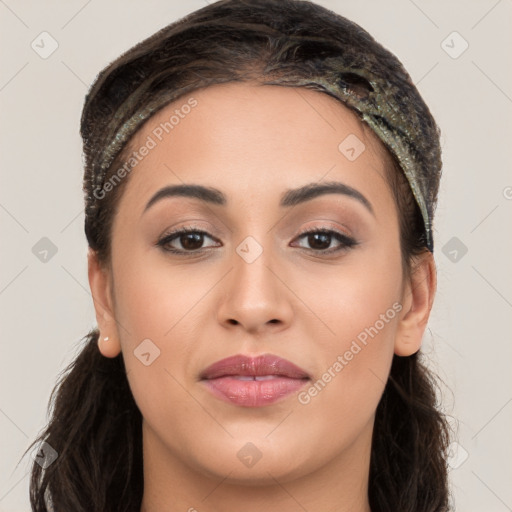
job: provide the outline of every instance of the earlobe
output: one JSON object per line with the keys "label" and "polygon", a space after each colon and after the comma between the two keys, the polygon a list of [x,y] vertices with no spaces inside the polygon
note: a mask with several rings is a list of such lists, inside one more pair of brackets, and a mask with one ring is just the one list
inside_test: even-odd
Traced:
{"label": "earlobe", "polygon": [[402,302],[405,306],[398,324],[395,340],[394,353],[399,356],[409,356],[417,352],[421,347],[423,336],[427,325],[435,294],[437,283],[436,268],[432,253],[426,250],[418,259],[411,273],[410,280],[405,288]]}
{"label": "earlobe", "polygon": [[97,257],[96,252],[89,248],[88,255],[88,277],[95,310],[98,327],[100,332],[100,336],[98,340],[98,346],[101,353],[106,357],[115,357],[121,352],[121,348],[112,306],[113,302],[112,300],[110,282],[108,273],[100,264]]}

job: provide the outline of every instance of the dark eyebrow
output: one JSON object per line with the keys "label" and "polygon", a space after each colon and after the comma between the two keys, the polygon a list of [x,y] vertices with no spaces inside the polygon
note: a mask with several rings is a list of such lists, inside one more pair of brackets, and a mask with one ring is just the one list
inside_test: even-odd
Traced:
{"label": "dark eyebrow", "polygon": [[[357,200],[362,204],[375,216],[373,207],[366,197],[357,190],[340,182],[311,183],[296,189],[287,190],[282,196],[280,202],[280,207],[292,207],[322,195],[335,193],[342,194]],[[210,187],[192,184],[166,186],[154,194],[145,207],[144,212],[161,199],[169,197],[189,197],[198,199],[204,202],[223,206],[227,204],[227,198],[220,190]]]}
{"label": "dark eyebrow", "polygon": [[225,195],[219,190],[212,187],[206,187],[201,185],[189,184],[185,184],[183,185],[175,185],[167,186],[157,191],[147,203],[143,213],[149,209],[155,203],[164,198],[177,196],[180,197],[189,197],[198,199],[202,201],[216,205],[225,205],[227,202]]}
{"label": "dark eyebrow", "polygon": [[362,204],[375,216],[375,214],[372,206],[368,199],[361,193],[357,190],[347,185],[340,182],[332,181],[333,182],[311,183],[296,189],[292,189],[285,192],[282,197],[280,203],[280,207],[290,207],[322,195],[335,193],[345,195],[357,200]]}

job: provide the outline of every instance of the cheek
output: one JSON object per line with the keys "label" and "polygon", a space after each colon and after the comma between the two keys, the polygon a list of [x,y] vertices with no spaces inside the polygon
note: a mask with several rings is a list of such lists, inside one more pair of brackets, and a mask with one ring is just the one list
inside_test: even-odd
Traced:
{"label": "cheek", "polygon": [[[218,280],[206,268],[198,266],[192,271],[190,265],[171,265],[158,255],[138,254],[134,252],[129,259],[119,258],[115,282],[116,298],[115,315],[120,325],[119,332],[125,364],[134,396],[141,410],[153,407],[157,396],[164,402],[173,401],[177,406],[182,399],[185,407],[188,402],[179,383],[183,384],[188,362],[192,360],[197,349],[197,341],[205,338],[205,321],[204,314],[205,294]],[[163,414],[158,405],[153,413]]]}
{"label": "cheek", "polygon": [[[336,353],[350,346],[351,341],[358,337],[364,344],[365,334],[369,328],[378,339],[387,340],[387,345],[392,340],[395,327],[391,325],[397,323],[397,311],[402,305],[393,305],[401,300],[402,277],[400,256],[399,252],[388,252],[375,245],[348,259],[334,271],[330,269],[330,273],[315,280],[309,280],[302,293],[310,298],[312,307],[329,329],[323,338],[327,343],[326,348],[331,347]],[[383,342],[373,349],[378,351]],[[376,325],[378,334],[372,327]]]}
{"label": "cheek", "polygon": [[118,257],[115,280],[116,306],[116,317],[127,329],[120,332],[122,343],[128,347],[141,342],[145,338],[150,338],[159,346],[168,341],[176,330],[182,330],[184,325],[196,325],[194,308],[201,300],[207,290],[214,285],[215,281],[204,265],[198,265],[193,268],[190,264],[182,264],[170,263],[154,249],[132,252],[129,258]]}
{"label": "cheek", "polygon": [[[200,310],[197,306],[206,290],[216,282],[206,274],[192,278],[186,266],[168,266],[161,258],[139,257],[134,252],[129,260],[119,261],[116,283],[116,318],[125,329],[119,328],[123,357],[132,394],[143,417],[147,419],[153,428],[157,424],[165,427],[166,437],[181,431],[174,412],[179,410],[181,415],[193,417],[201,413],[185,388],[187,384],[184,373],[196,347],[193,342],[204,337],[204,324],[198,316]],[[196,427],[189,427],[190,435]]]}
{"label": "cheek", "polygon": [[[376,251],[374,256],[366,261],[362,258],[333,275],[327,284],[322,285],[316,295],[315,311],[329,328],[322,336],[316,338],[315,344],[318,351],[314,358],[320,362],[313,384],[298,396],[299,403],[310,410],[312,417],[320,416],[330,421],[332,425],[349,425],[356,432],[372,417],[387,381],[394,351],[395,334],[402,307],[400,302],[401,274],[399,254],[387,255]],[[324,428],[320,423],[311,425],[312,429]]]}
{"label": "cheek", "polygon": [[338,318],[335,328],[341,334],[332,341],[324,337],[324,345],[318,358],[322,362],[310,385],[297,395],[298,409],[303,416],[308,418],[304,433],[306,437],[319,435],[334,439],[332,449],[342,450],[363,431],[372,420],[388,379],[394,351],[394,343],[397,321],[400,309],[400,304],[375,299],[371,301],[367,298],[355,308],[357,316],[344,312]]}

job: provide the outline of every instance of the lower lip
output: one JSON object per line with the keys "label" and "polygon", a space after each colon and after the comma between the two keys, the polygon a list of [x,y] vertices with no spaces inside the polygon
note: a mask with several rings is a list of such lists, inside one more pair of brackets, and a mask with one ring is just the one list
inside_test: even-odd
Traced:
{"label": "lower lip", "polygon": [[310,379],[298,379],[283,377],[278,377],[266,380],[242,380],[229,376],[202,381],[214,395],[223,400],[237,405],[249,407],[260,407],[274,403],[297,391],[307,383]]}

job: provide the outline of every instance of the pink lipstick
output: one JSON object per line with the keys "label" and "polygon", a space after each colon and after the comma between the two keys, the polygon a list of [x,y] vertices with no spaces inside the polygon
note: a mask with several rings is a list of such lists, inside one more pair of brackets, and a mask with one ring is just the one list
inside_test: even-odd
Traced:
{"label": "pink lipstick", "polygon": [[257,357],[253,357],[242,355],[236,355],[219,361],[206,368],[200,375],[200,379],[215,396],[223,400],[237,405],[249,407],[258,407],[275,403],[303,387],[311,379],[307,372],[289,361],[271,354],[265,354]]}

